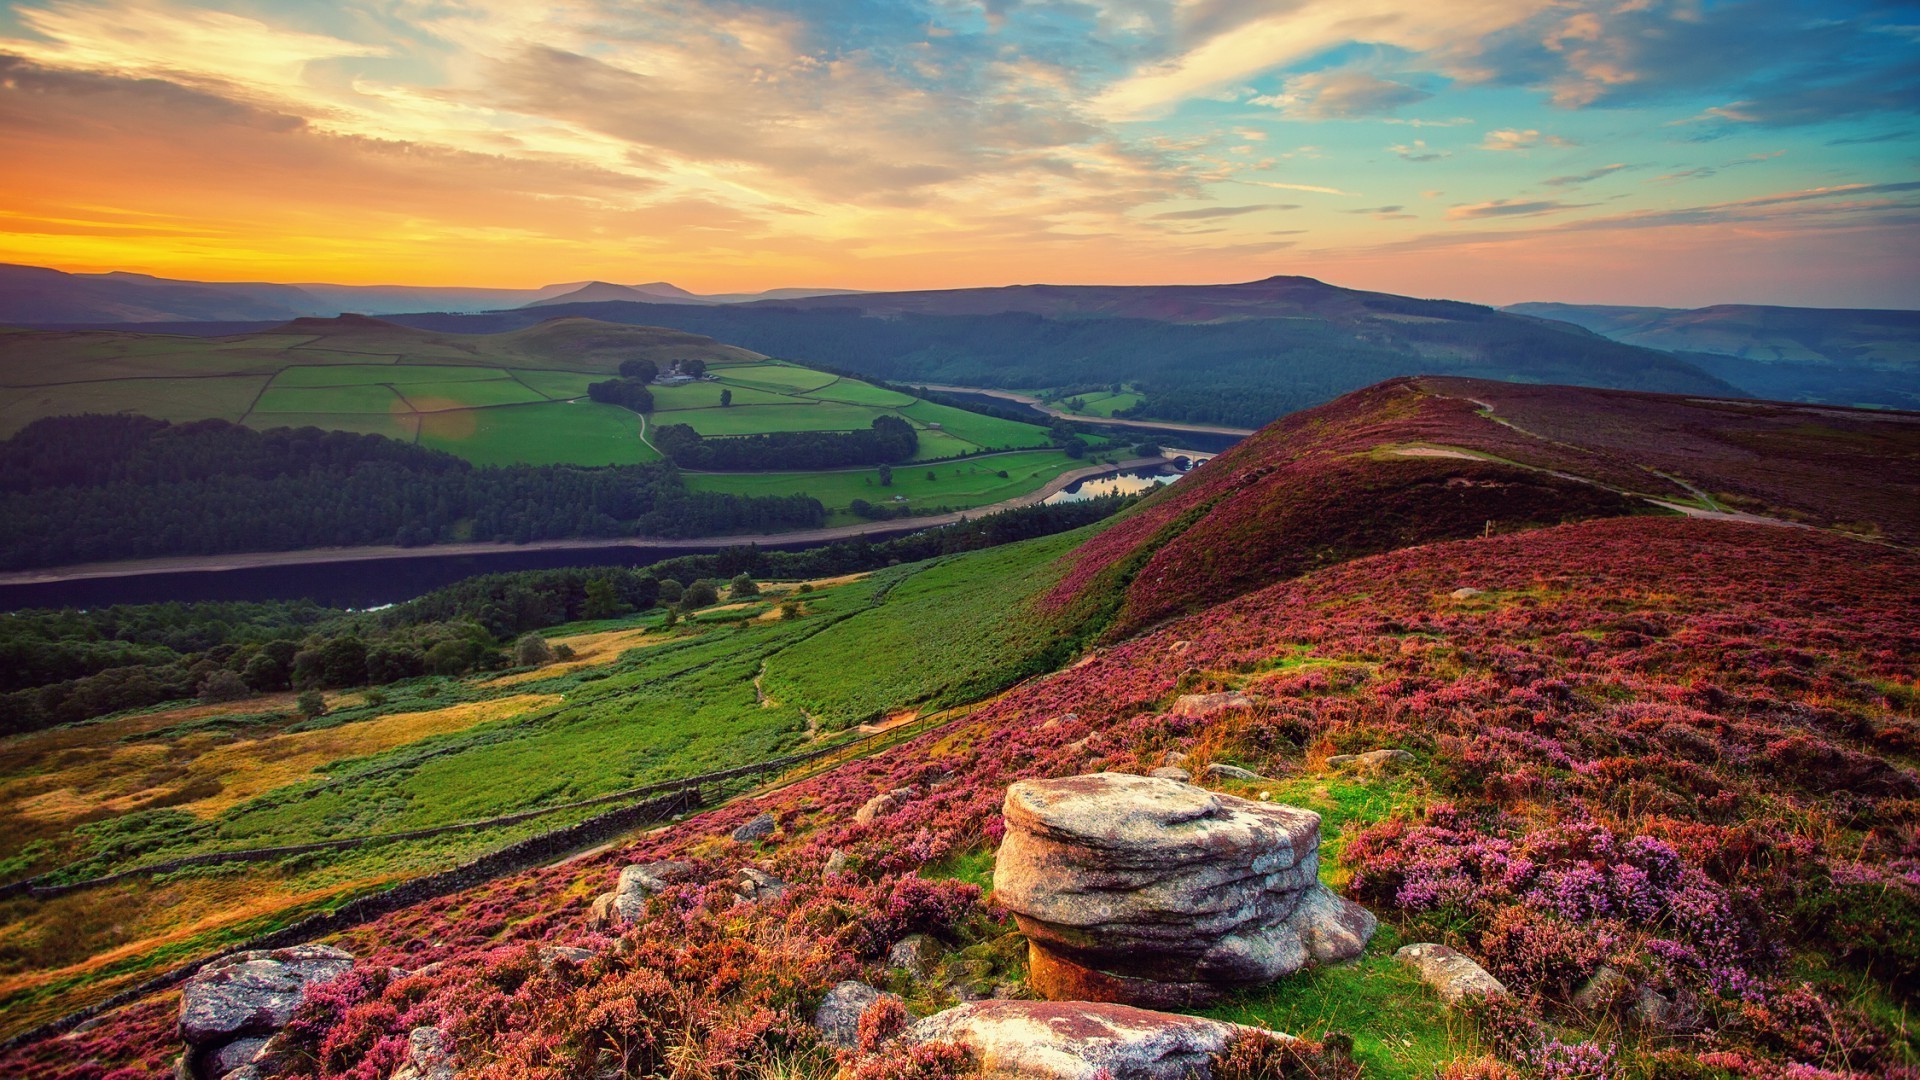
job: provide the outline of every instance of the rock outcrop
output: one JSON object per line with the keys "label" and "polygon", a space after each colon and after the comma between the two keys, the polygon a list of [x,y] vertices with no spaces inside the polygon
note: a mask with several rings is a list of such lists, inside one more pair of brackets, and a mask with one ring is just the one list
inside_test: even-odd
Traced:
{"label": "rock outcrop", "polygon": [[451,1040],[444,1031],[434,1027],[417,1027],[409,1033],[407,1060],[392,1075],[390,1080],[456,1080],[458,1073],[454,1063]]}
{"label": "rock outcrop", "polygon": [[285,1026],[304,999],[309,988],[347,973],[354,965],[352,954],[330,946],[311,944],[278,950],[246,952],[197,972],[182,988],[178,1027],[186,1049],[181,1071],[187,1077],[211,1080],[250,1063],[275,1032]]}
{"label": "rock outcrop", "polygon": [[1396,748],[1384,748],[1351,755],[1336,755],[1327,759],[1327,766],[1334,768],[1355,768],[1367,771],[1382,772],[1392,767],[1410,764],[1415,760],[1412,752]]}
{"label": "rock outcrop", "polygon": [[1014,914],[1029,943],[1030,986],[1049,1000],[1105,1001],[1157,1007],[1184,1007],[1210,1002],[1233,988],[1265,983],[1313,964],[1357,957],[1378,924],[1371,914],[1331,893],[1318,880],[1319,816],[1307,810],[1241,799],[1166,779],[1102,772],[1063,779],[1016,782],[1005,800],[1006,834],[995,865],[995,897]]}
{"label": "rock outcrop", "polygon": [[644,913],[647,899],[672,884],[691,880],[699,870],[691,863],[673,860],[663,860],[649,863],[628,865],[620,871],[614,889],[596,898],[589,912],[589,925],[596,929],[614,929],[633,924]]}
{"label": "rock outcrop", "polygon": [[1183,695],[1176,700],[1171,711],[1174,716],[1194,718],[1210,716],[1231,709],[1251,709],[1254,703],[1247,695],[1239,691],[1229,691],[1212,693]]}
{"label": "rock outcrop", "polygon": [[1013,1080],[1092,1080],[1103,1073],[1115,1080],[1209,1080],[1209,1059],[1227,1046],[1245,1028],[1216,1020],[1151,1011],[1113,1003],[997,1001],[962,1004],[916,1022],[903,1037],[910,1043],[941,1041],[963,1046],[974,1057],[985,1077]]}
{"label": "rock outcrop", "polygon": [[1448,1002],[1456,1002],[1470,995],[1479,994],[1506,997],[1509,993],[1507,987],[1473,960],[1448,946],[1432,943],[1419,943],[1405,946],[1395,952],[1396,959],[1411,966],[1422,980]]}
{"label": "rock outcrop", "polygon": [[859,1022],[868,1009],[884,998],[900,1001],[897,995],[887,994],[867,984],[854,980],[846,980],[836,985],[825,997],[815,1014],[813,1022],[825,1042],[839,1048],[852,1048],[858,1044]]}
{"label": "rock outcrop", "polygon": [[736,899],[741,902],[753,903],[777,898],[785,892],[787,883],[772,875],[753,867],[742,867],[734,877],[732,883]]}
{"label": "rock outcrop", "polygon": [[777,828],[777,819],[772,812],[763,812],[733,830],[731,836],[734,841],[745,843],[755,842],[773,834]]}

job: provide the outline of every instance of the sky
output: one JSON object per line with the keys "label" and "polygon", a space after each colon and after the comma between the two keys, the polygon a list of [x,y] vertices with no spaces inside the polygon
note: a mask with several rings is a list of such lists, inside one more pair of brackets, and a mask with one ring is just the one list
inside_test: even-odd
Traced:
{"label": "sky", "polygon": [[0,260],[77,271],[124,269],[190,279],[530,287],[564,281],[672,282],[701,293],[789,286],[902,289],[1054,282],[1130,284],[1239,281],[1297,273],[1352,287],[1476,301],[1920,307],[1920,4],[1784,0],[788,0],[333,0],[28,0],[0,7]]}

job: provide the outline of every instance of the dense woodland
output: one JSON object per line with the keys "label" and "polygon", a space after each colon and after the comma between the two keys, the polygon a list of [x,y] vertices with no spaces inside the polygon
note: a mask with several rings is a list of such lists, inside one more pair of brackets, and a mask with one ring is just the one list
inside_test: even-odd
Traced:
{"label": "dense woodland", "polygon": [[565,568],[479,576],[375,613],[327,609],[306,601],[125,605],[89,610],[26,611],[0,615],[0,735],[183,699],[227,700],[267,692],[380,685],[425,675],[451,676],[512,665],[508,649],[522,634],[575,621],[620,617],[693,595],[711,595],[737,576],[790,578],[827,576],[869,570],[1056,533],[1098,521],[1131,503],[1119,498],[1012,510],[883,542],[852,541],[795,552],[770,552],[746,545],[710,555],[687,556],[641,568]]}
{"label": "dense woodland", "polygon": [[[1441,374],[1664,391],[1736,393],[1736,389],[1663,353],[1618,343],[1595,334],[1514,317],[1472,304],[1380,297],[1370,303],[1382,317],[1351,325],[1305,319],[1252,319],[1225,323],[1189,324],[1126,318],[1053,319],[1031,314],[865,317],[855,310],[602,303],[541,307],[537,318],[573,315],[686,330],[818,368],[835,369],[903,384],[927,382],[1008,388],[1121,383],[1138,386],[1148,399],[1146,414],[1158,419],[1254,426],[1387,378],[1411,374]],[[460,330],[510,329],[537,316],[526,312],[484,316],[402,316],[395,322]]]}
{"label": "dense woodland", "polygon": [[521,542],[553,538],[643,535],[677,537],[811,528],[825,521],[824,507],[809,496],[743,496],[687,491],[673,467],[663,463],[597,468],[566,466],[476,467],[448,454],[379,437],[306,428],[257,431],[215,419],[179,425],[132,415],[58,417],[36,422],[0,445],[0,568],[12,569],[98,560],[377,544],[417,545],[462,540]]}
{"label": "dense woodland", "polygon": [[622,377],[614,379],[590,383],[587,388],[589,397],[592,401],[617,405],[638,413],[650,413],[654,406],[654,399],[648,387],[648,380]]}
{"label": "dense woodland", "polygon": [[910,459],[918,451],[918,437],[912,425],[897,417],[885,415],[874,418],[868,430],[785,432],[707,439],[686,424],[661,425],[653,434],[653,445],[677,465],[702,471],[774,471],[847,467],[893,463]]}

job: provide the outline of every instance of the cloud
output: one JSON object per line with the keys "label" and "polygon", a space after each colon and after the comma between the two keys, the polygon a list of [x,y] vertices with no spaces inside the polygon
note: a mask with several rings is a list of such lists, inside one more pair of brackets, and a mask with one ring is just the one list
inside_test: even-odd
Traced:
{"label": "cloud", "polygon": [[1536,129],[1500,129],[1488,131],[1480,145],[1481,149],[1495,151],[1524,151],[1540,146],[1552,148],[1569,148],[1579,144],[1556,135],[1544,135]]}
{"label": "cloud", "polygon": [[1206,207],[1160,213],[1151,216],[1150,220],[1165,221],[1180,221],[1207,220],[1234,217],[1266,210],[1283,210],[1298,209],[1297,204],[1256,204],[1251,205],[1220,207]]}
{"label": "cloud", "polygon": [[1874,144],[1910,138],[1914,135],[1914,131],[1902,129],[1869,136],[1844,137],[1827,140],[1824,145],[1833,146]]}
{"label": "cloud", "polygon": [[1397,108],[1425,100],[1433,96],[1430,92],[1356,70],[1333,70],[1294,76],[1286,80],[1281,91],[1272,95],[1253,97],[1250,103],[1275,108],[1291,119],[1310,120],[1353,119],[1390,113]]}
{"label": "cloud", "polygon": [[1654,178],[1657,181],[1670,181],[1688,179],[1705,179],[1731,168],[1760,164],[1783,156],[1788,152],[1784,149],[1766,153],[1756,153],[1743,158],[1733,160],[1714,165],[1706,165],[1664,174]]}
{"label": "cloud", "polygon": [[1408,220],[1415,219],[1416,215],[1405,213],[1403,205],[1388,205],[1379,207],[1344,210],[1344,213],[1370,216],[1377,220]]}
{"label": "cloud", "polygon": [[1566,187],[1583,185],[1618,172],[1632,169],[1638,166],[1621,163],[1616,163],[1598,167],[1583,173],[1558,176],[1547,179],[1542,184],[1551,187]]}
{"label": "cloud", "polygon": [[1388,150],[1404,160],[1417,163],[1433,162],[1451,156],[1451,151],[1430,149],[1424,140],[1415,140],[1410,144],[1399,144],[1388,146]]}
{"label": "cloud", "polygon": [[1347,191],[1334,187],[1256,180],[1241,180],[1240,182],[1274,189],[1306,192],[1351,197],[1356,197],[1358,193]]}
{"label": "cloud", "polygon": [[1448,220],[1466,220],[1545,215],[1595,205],[1590,203],[1572,204],[1554,200],[1515,201],[1505,199],[1475,204],[1460,205],[1448,209],[1445,215]]}

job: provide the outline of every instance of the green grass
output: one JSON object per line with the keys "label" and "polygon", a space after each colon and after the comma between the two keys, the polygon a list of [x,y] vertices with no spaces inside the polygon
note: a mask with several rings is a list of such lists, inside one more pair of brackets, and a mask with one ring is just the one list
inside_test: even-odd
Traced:
{"label": "green grass", "polygon": [[727,380],[736,384],[749,385],[786,393],[803,392],[817,389],[835,381],[837,377],[830,374],[795,366],[773,362],[764,364],[730,367],[725,373]]}
{"label": "green grass", "polygon": [[461,408],[470,408],[548,402],[548,398],[515,379],[503,377],[494,379],[437,383],[431,381],[397,386],[396,390],[415,411],[430,412]]}
{"label": "green grass", "polygon": [[654,386],[652,390],[656,412],[712,408],[720,408],[720,395],[723,390],[731,391],[733,407],[740,407],[781,404],[792,405],[796,399],[787,394],[754,388],[728,381],[710,382],[705,381],[675,386]]}
{"label": "green grass", "polygon": [[843,431],[867,428],[884,410],[868,407],[794,400],[792,404],[743,406],[677,411],[660,416],[659,422],[687,424],[704,436],[744,435],[778,431]]}
{"label": "green grass", "polygon": [[883,603],[857,614],[770,658],[761,685],[774,699],[803,708],[830,730],[866,722],[907,707],[936,708],[979,699],[1031,674],[1050,669],[1072,648],[1071,632],[1035,614],[1027,605],[1060,572],[1058,557],[1085,539],[1087,529],[876,573],[875,580],[892,586]]}
{"label": "green grass", "polygon": [[1317,1040],[1330,1031],[1353,1036],[1356,1056],[1371,1077],[1429,1078],[1445,1063],[1477,1051],[1469,1024],[1451,1017],[1445,1005],[1405,966],[1391,956],[1403,943],[1391,927],[1383,925],[1360,960],[1345,964],[1309,968],[1205,1011],[1204,1015]]}
{"label": "green grass", "polygon": [[269,384],[253,408],[254,413],[376,414],[411,411],[390,386],[379,385],[349,385],[309,388],[283,388]]}
{"label": "green grass", "polygon": [[909,406],[919,400],[909,395],[885,389],[854,380],[842,378],[822,388],[808,392],[808,396],[830,401],[895,408]]}
{"label": "green grass", "polygon": [[411,412],[379,413],[256,413],[248,415],[244,422],[247,426],[258,429],[315,427],[320,429],[381,435],[407,442],[415,441],[421,425],[420,415]]}
{"label": "green grass", "polygon": [[587,465],[633,464],[660,459],[658,453],[640,440],[640,416],[616,406],[577,400],[427,414],[420,418],[419,444],[459,455],[480,465],[573,463]]}
{"label": "green grass", "polygon": [[[841,514],[848,522],[856,519],[843,513],[854,498],[874,503],[891,502],[898,496],[905,496],[907,505],[919,510],[942,506],[963,509],[993,504],[1033,491],[1064,472],[1087,465],[1055,450],[1027,451],[921,465],[894,466],[892,487],[881,487],[876,469],[780,473],[685,474],[689,487],[698,490],[748,495],[805,493],[821,500],[831,514]],[[1009,474],[1004,480],[997,474],[1002,470]],[[927,472],[935,473],[935,480],[927,480]]]}
{"label": "green grass", "polygon": [[130,412],[176,421],[216,418],[239,422],[270,379],[266,375],[196,379],[155,379],[98,381],[22,387],[0,390],[0,435],[8,435],[36,419],[46,416]]}
{"label": "green grass", "polygon": [[1068,408],[1067,401],[1076,400],[1082,402],[1082,406],[1077,412],[1082,415],[1098,416],[1111,418],[1116,412],[1133,407],[1144,400],[1144,395],[1131,392],[1074,395],[1068,399],[1058,402],[1059,407],[1068,411],[1076,411]]}
{"label": "green grass", "polygon": [[1045,429],[1035,425],[1001,419],[923,401],[898,410],[899,414],[922,424],[939,423],[944,432],[986,448],[1023,448],[1045,445],[1049,440]]}
{"label": "green grass", "polygon": [[299,366],[286,368],[275,377],[273,385],[276,389],[299,387],[322,387],[358,384],[403,384],[427,382],[442,383],[499,379],[506,374],[498,368],[356,363],[354,364]]}
{"label": "green grass", "polygon": [[606,379],[604,375],[574,372],[515,369],[510,372],[524,384],[553,400],[564,400],[586,396],[588,384]]}

